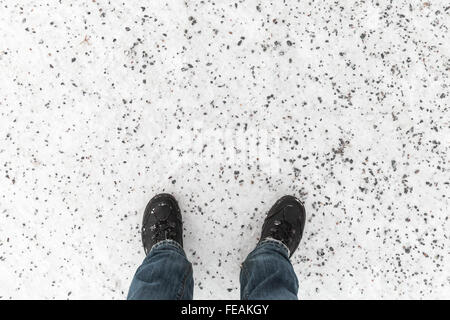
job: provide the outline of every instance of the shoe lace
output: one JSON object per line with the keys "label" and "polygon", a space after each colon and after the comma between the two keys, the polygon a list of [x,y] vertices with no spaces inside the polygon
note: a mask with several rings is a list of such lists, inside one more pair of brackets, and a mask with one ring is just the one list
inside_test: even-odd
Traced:
{"label": "shoe lace", "polygon": [[152,238],[153,240],[160,241],[168,239],[174,239],[176,236],[176,223],[172,221],[162,220],[161,220],[149,228],[153,231],[154,231]]}
{"label": "shoe lace", "polygon": [[286,245],[288,245],[291,241],[293,234],[294,229],[290,223],[285,220],[276,220],[272,223],[275,225],[271,227],[269,231],[269,236],[275,239],[288,242]]}

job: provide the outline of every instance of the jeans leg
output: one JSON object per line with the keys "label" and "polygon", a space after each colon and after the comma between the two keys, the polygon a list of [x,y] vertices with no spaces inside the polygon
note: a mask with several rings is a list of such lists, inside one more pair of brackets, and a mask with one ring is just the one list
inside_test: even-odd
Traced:
{"label": "jeans leg", "polygon": [[184,252],[180,245],[176,242],[171,240],[165,240],[154,245],[140,267],[138,268],[130,287],[127,299],[132,300],[192,300],[193,296],[193,272],[191,263],[187,260]]}
{"label": "jeans leg", "polygon": [[241,300],[297,300],[298,288],[298,280],[289,259],[288,249],[281,243],[275,240],[264,240],[249,254],[242,266],[240,275],[241,291]]}

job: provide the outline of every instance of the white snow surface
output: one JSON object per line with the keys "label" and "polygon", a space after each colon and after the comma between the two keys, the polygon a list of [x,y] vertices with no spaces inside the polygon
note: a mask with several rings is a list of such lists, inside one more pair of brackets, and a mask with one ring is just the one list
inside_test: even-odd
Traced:
{"label": "white snow surface", "polygon": [[178,199],[184,219],[184,248],[194,268],[194,299],[239,299],[239,266],[257,242],[266,212],[281,195],[293,194],[305,203],[307,219],[303,240],[291,259],[300,283],[299,299],[450,299],[449,146],[449,63],[449,1],[242,1],[135,1],[112,1],[0,0],[0,299],[125,299],[133,275],[144,257],[140,235],[142,214],[149,199],[159,192],[170,192]]}

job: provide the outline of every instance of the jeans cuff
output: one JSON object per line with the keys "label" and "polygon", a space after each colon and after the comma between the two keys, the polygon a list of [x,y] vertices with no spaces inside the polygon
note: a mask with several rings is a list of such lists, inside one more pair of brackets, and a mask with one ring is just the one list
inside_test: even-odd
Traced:
{"label": "jeans cuff", "polygon": [[153,251],[158,250],[172,250],[176,251],[185,257],[185,253],[182,246],[177,242],[173,240],[169,239],[168,239],[155,243],[152,247],[149,252],[147,256],[151,255]]}
{"label": "jeans cuff", "polygon": [[281,249],[282,253],[289,259],[290,255],[290,251],[288,247],[282,242],[279,240],[271,238],[267,238],[258,243],[258,244],[256,248],[263,246],[274,246],[278,249]]}

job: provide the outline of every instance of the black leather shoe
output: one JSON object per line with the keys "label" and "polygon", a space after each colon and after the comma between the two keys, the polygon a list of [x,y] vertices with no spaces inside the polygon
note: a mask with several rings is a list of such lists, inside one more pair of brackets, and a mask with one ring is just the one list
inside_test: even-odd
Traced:
{"label": "black leather shoe", "polygon": [[181,213],[177,202],[173,196],[169,194],[158,194],[151,199],[147,205],[144,214],[142,226],[142,240],[146,256],[155,243],[168,239],[176,241],[183,247],[182,222]]}
{"label": "black leather shoe", "polygon": [[289,248],[290,256],[291,256],[298,246],[302,237],[305,223],[305,218],[306,216],[304,206],[296,197],[287,195],[279,199],[272,207],[268,213],[263,225],[260,242],[268,238],[279,240]]}

